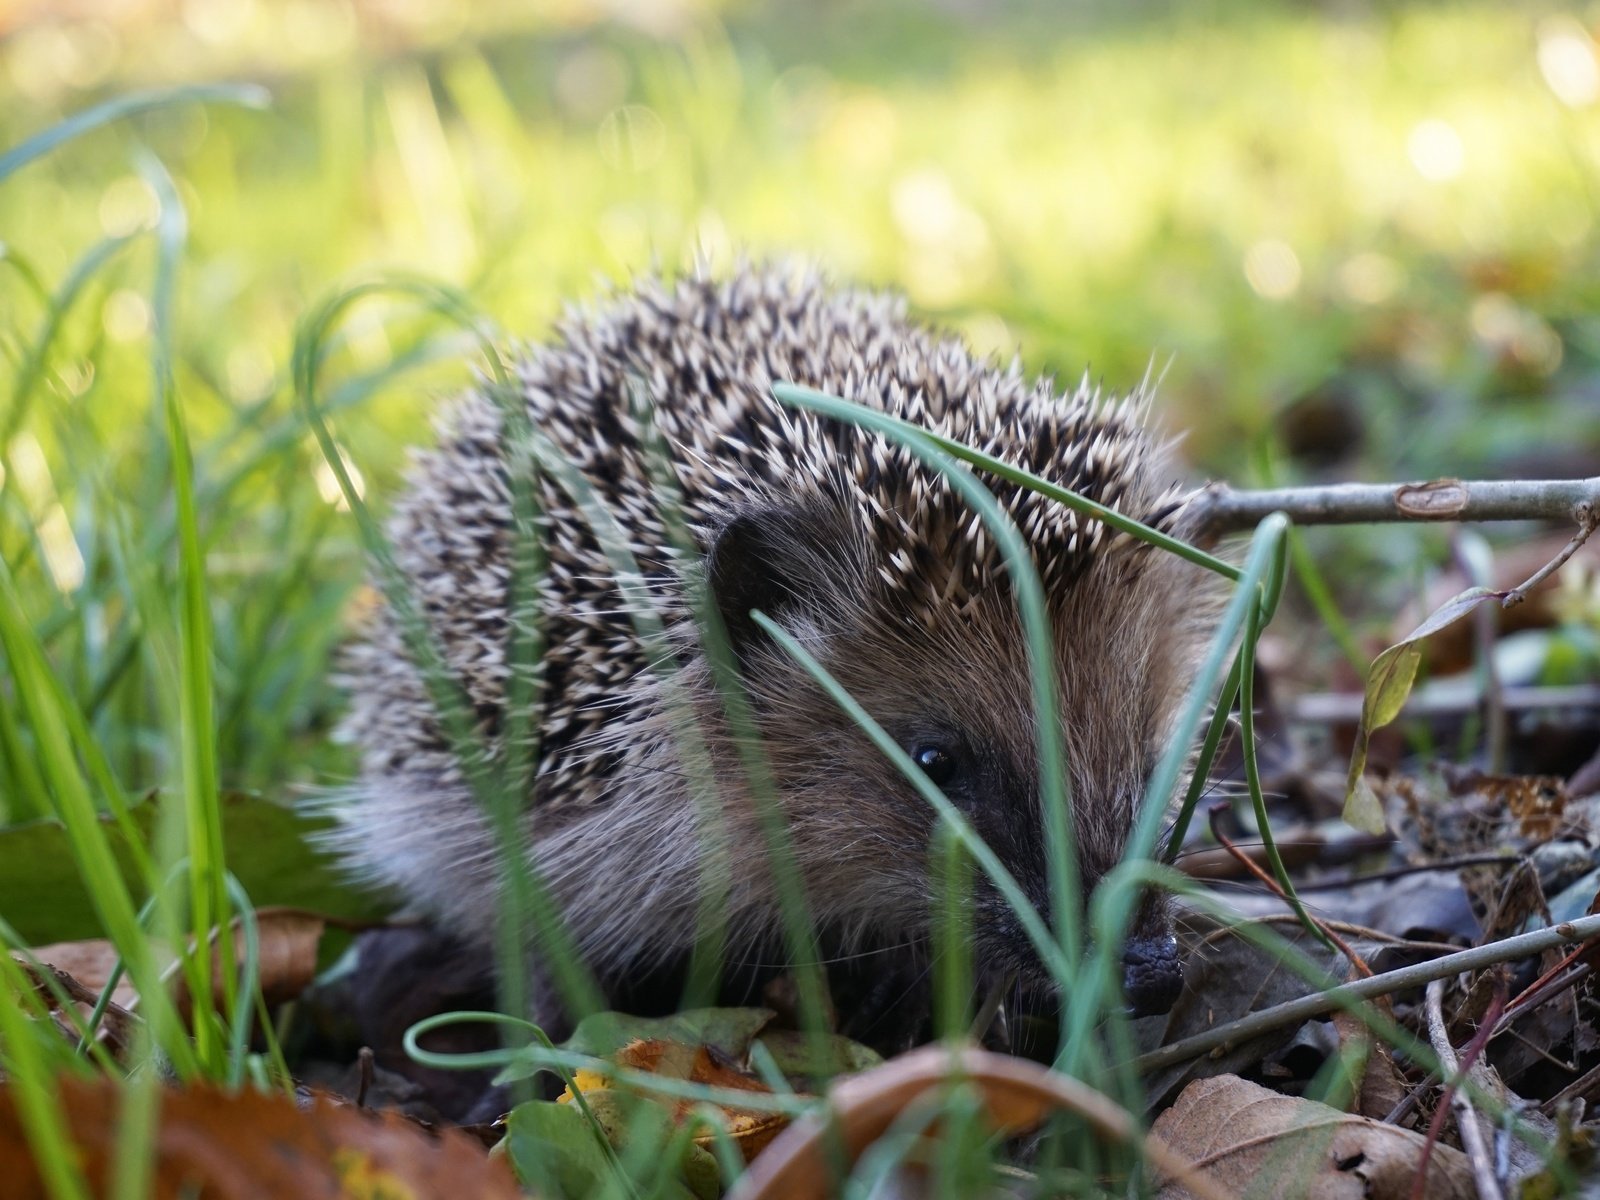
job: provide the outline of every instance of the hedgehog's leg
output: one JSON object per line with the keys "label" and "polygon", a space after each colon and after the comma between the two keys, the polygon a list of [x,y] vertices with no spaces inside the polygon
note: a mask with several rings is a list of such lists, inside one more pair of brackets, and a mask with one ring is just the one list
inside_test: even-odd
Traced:
{"label": "hedgehog's leg", "polygon": [[[551,972],[541,964],[535,962],[530,965],[527,973],[529,1018],[553,1043],[559,1045],[572,1036],[575,1024],[561,995]],[[543,1071],[534,1078],[537,1096],[540,1100],[552,1101],[558,1099],[564,1091],[564,1082],[554,1071]]]}
{"label": "hedgehog's leg", "polygon": [[927,1040],[932,1019],[932,981],[927,955],[910,947],[899,947],[853,957],[829,968],[830,983],[841,1019],[841,1032],[891,1057]]}
{"label": "hedgehog's leg", "polygon": [[541,963],[535,961],[528,970],[528,1002],[531,1021],[554,1043],[559,1044],[571,1037],[576,1025],[556,983],[553,973]]}

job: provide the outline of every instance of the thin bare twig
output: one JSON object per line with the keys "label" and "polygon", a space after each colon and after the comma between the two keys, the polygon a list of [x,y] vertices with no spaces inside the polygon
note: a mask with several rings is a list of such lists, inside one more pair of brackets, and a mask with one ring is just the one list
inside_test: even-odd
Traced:
{"label": "thin bare twig", "polygon": [[[1283,902],[1292,906],[1294,902],[1281,885],[1271,874],[1254,861],[1222,832],[1218,818],[1227,806],[1219,804],[1210,809],[1210,830],[1221,846],[1239,862],[1245,870]],[[1364,959],[1330,926],[1304,909],[1306,918],[1316,926],[1323,938],[1344,955],[1360,976],[1370,978],[1374,973]]]}
{"label": "thin bare twig", "polygon": [[1408,1117],[1411,1112],[1420,1102],[1423,1096],[1439,1082],[1438,1072],[1430,1072],[1416,1084],[1410,1087],[1403,1098],[1383,1117],[1381,1123],[1389,1125],[1397,1125]]}
{"label": "thin bare twig", "polygon": [[357,1108],[366,1108],[366,1100],[375,1076],[375,1055],[370,1047],[362,1046],[358,1053],[358,1083],[355,1101]]}
{"label": "thin bare twig", "polygon": [[[1547,709],[1575,710],[1600,708],[1600,685],[1578,685],[1566,687],[1508,687],[1503,691],[1502,701],[1508,713]],[[1344,693],[1309,693],[1293,700],[1288,709],[1289,720],[1297,724],[1322,725],[1332,723],[1353,723],[1359,719],[1364,697],[1360,692]],[[1479,696],[1469,693],[1433,694],[1420,690],[1409,697],[1403,711],[1409,717],[1448,716],[1468,712],[1478,706]]]}
{"label": "thin bare twig", "polygon": [[1555,1115],[1563,1105],[1581,1097],[1585,1097],[1592,1091],[1600,1087],[1600,1063],[1591,1069],[1540,1105],[1540,1111],[1547,1115]]}
{"label": "thin bare twig", "polygon": [[1432,872],[1454,872],[1466,867],[1484,865],[1511,865],[1523,861],[1520,855],[1484,853],[1460,856],[1431,863],[1413,864],[1360,875],[1346,875],[1336,878],[1296,883],[1297,891],[1343,890],[1365,884],[1389,881]]}
{"label": "thin bare twig", "polygon": [[1348,484],[1240,491],[1222,483],[1210,484],[1196,500],[1195,520],[1204,531],[1218,535],[1252,529],[1271,512],[1284,512],[1297,525],[1358,524],[1409,521],[1585,520],[1581,510],[1600,511],[1600,476],[1582,480],[1508,481],[1466,481],[1443,479],[1424,483]]}
{"label": "thin bare twig", "polygon": [[1600,915],[1588,916],[1338,986],[1256,1012],[1245,1017],[1164,1046],[1133,1060],[1133,1069],[1144,1075],[1222,1047],[1231,1047],[1260,1034],[1352,1005],[1358,1001],[1424,985],[1436,979],[1528,957],[1561,945],[1600,937]]}
{"label": "thin bare twig", "polygon": [[[1546,1002],[1576,986],[1589,972],[1586,964],[1580,964],[1576,970],[1566,971],[1577,957],[1586,952],[1586,947],[1578,946],[1567,955],[1558,964],[1504,1007],[1490,1034],[1490,1041],[1506,1032],[1519,1037],[1511,1024]],[[1383,1119],[1384,1124],[1396,1124],[1405,1118],[1439,1079],[1438,1074],[1430,1072],[1404,1096]],[[1556,1060],[1541,1048],[1532,1045],[1524,1038],[1524,1043],[1551,1062],[1570,1072],[1573,1068]],[[1554,1111],[1553,1100],[1540,1107],[1547,1113]],[[1592,1074],[1600,1075],[1600,1067]],[[1569,1085],[1569,1090],[1577,1085]]]}
{"label": "thin bare twig", "polygon": [[1580,528],[1557,555],[1502,599],[1502,608],[1510,608],[1526,599],[1528,593],[1562,566],[1588,539],[1600,525],[1600,503],[1591,503],[1580,506],[1577,516]]}
{"label": "thin bare twig", "polygon": [[1448,1078],[1441,1101],[1430,1125],[1414,1181],[1412,1200],[1419,1200],[1426,1195],[1426,1178],[1431,1152],[1441,1133],[1445,1114],[1453,1108],[1462,1143],[1473,1169],[1474,1178],[1480,1200],[1504,1200],[1469,1091],[1459,1085],[1472,1072],[1498,1021],[1507,999],[1507,985],[1502,977],[1477,1031],[1458,1062],[1442,1012],[1443,980],[1437,979],[1429,983],[1425,994],[1429,1040]]}
{"label": "thin bare twig", "polygon": [[1522,992],[1508,1008],[1501,1020],[1502,1028],[1507,1027],[1511,1021],[1521,1017],[1554,996],[1576,987],[1591,971],[1587,963],[1579,963],[1574,969],[1573,965],[1586,951],[1581,945],[1566,955],[1553,967]]}
{"label": "thin bare twig", "polygon": [[[1421,954],[1447,955],[1457,952],[1458,947],[1449,943],[1433,942],[1407,938],[1350,922],[1321,918],[1328,928],[1343,935],[1373,942],[1378,945]],[[1214,946],[1222,937],[1235,935],[1239,928],[1252,925],[1279,926],[1303,931],[1304,927],[1292,911],[1245,918],[1232,925],[1219,927],[1202,936],[1197,946]]]}

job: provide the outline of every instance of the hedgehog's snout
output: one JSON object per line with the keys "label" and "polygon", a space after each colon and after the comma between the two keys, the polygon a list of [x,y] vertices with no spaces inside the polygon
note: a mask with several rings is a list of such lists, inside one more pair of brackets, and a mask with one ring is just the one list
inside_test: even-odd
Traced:
{"label": "hedgehog's snout", "polygon": [[1130,1015],[1135,1018],[1163,1014],[1169,1012],[1181,993],[1184,981],[1184,972],[1177,939],[1171,932],[1151,936],[1130,938],[1124,949],[1123,959],[1124,977],[1123,985]]}
{"label": "hedgehog's snout", "polygon": [[1138,1018],[1159,1015],[1171,1011],[1184,987],[1184,965],[1180,944],[1175,936],[1171,901],[1169,895],[1151,888],[1139,900],[1123,951],[1123,990],[1128,1016]]}

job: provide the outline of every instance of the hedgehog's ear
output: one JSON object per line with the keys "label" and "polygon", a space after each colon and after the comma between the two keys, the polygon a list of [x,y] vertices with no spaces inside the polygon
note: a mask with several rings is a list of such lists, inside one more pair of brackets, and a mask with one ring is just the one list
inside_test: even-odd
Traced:
{"label": "hedgehog's ear", "polygon": [[736,514],[717,531],[707,556],[707,582],[735,651],[742,651],[765,639],[765,634],[750,617],[751,609],[759,609],[777,621],[800,610],[819,608],[842,587],[841,562],[846,544],[837,514],[799,506],[769,505]]}

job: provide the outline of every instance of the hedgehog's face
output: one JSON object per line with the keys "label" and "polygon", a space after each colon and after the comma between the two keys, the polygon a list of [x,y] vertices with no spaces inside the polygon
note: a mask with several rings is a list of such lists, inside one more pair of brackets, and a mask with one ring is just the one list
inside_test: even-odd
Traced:
{"label": "hedgehog's face", "polygon": [[[762,717],[764,741],[785,801],[799,860],[830,924],[894,939],[925,930],[942,897],[930,856],[937,817],[928,802],[859,727],[747,617],[753,607],[769,612],[815,654],[975,828],[1041,914],[1050,913],[1050,888],[1030,680],[1022,630],[1005,591],[924,621],[910,621],[872,581],[848,535],[816,536],[817,523],[767,514],[730,523],[711,556],[711,579]],[[1160,751],[1193,644],[1180,609],[1184,594],[1163,560],[1151,555],[1147,570],[1082,580],[1051,604],[1063,709],[1062,736],[1071,774],[1079,872],[1086,896],[1122,856],[1150,771]],[[1165,902],[1151,897],[1135,912],[1126,957],[1128,998],[1136,1012],[1166,1011],[1183,979]],[[1034,984],[1047,982],[1034,949],[1012,907],[976,867],[968,912],[979,969],[992,977],[1015,971]]]}

